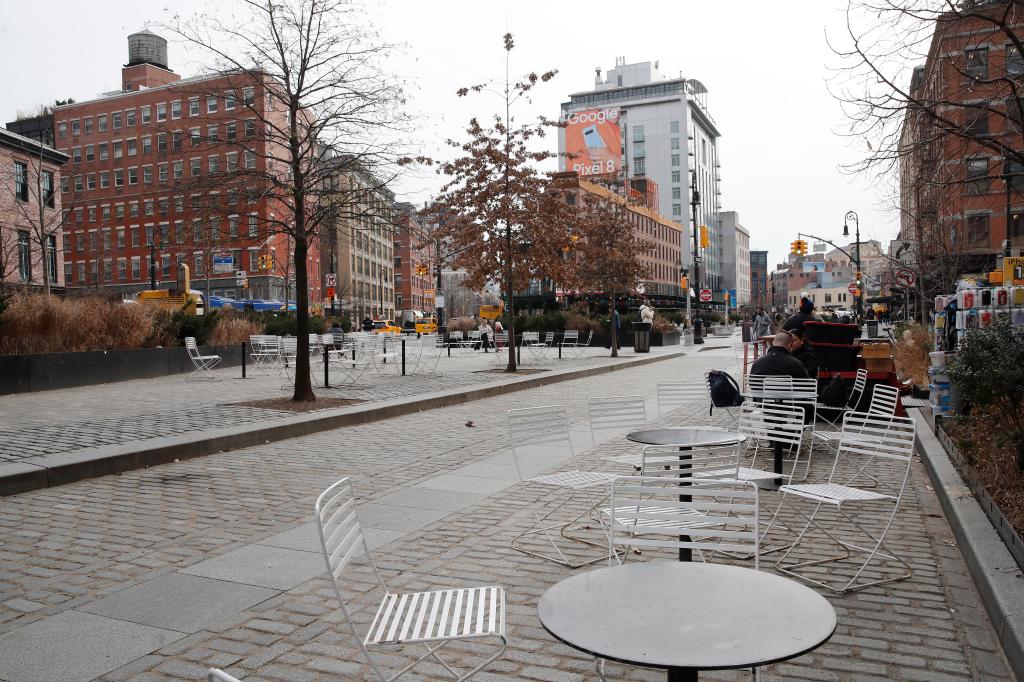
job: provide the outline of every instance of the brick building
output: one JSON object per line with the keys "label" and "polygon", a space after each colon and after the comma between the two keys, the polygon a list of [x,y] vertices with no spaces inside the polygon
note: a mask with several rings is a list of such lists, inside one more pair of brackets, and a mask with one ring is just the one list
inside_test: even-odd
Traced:
{"label": "brick building", "polygon": [[[228,297],[282,300],[294,296],[290,239],[269,229],[268,220],[287,213],[246,181],[245,172],[273,172],[274,156],[281,156],[260,132],[261,121],[285,120],[285,111],[275,111],[268,76],[255,72],[182,78],[167,66],[166,40],[146,31],[129,36],[129,63],[122,70],[121,89],[91,100],[54,107],[55,144],[71,158],[62,180],[61,191],[68,217],[64,269],[69,287],[101,287],[126,294],[149,288],[151,278],[160,286],[172,287],[178,262],[191,267],[193,288]],[[321,277],[317,244],[312,244],[308,267],[311,301],[320,301]],[[236,272],[247,272],[247,290],[237,286]],[[260,269],[260,255],[269,266]]]}
{"label": "brick building", "polygon": [[400,203],[395,205],[398,212],[396,220],[397,228],[394,236],[395,298],[395,308],[397,312],[415,311],[433,314],[435,305],[436,269],[433,243],[430,238],[429,223],[418,214],[414,205],[407,203]]}
{"label": "brick building", "polygon": [[[33,288],[46,286],[44,278],[48,272],[51,286],[61,287],[65,285],[62,247],[64,240],[62,227],[61,198],[57,189],[60,183],[61,167],[68,160],[66,155],[31,139],[0,128],[0,284],[28,285]],[[44,251],[47,262],[44,268]]]}
{"label": "brick building", "polygon": [[750,302],[753,307],[769,307],[771,303],[768,282],[768,250],[751,250],[749,254],[750,280]]}
{"label": "brick building", "polygon": [[[918,267],[928,290],[930,281],[936,286],[927,296],[948,289],[962,272],[982,273],[993,269],[1006,239],[1013,254],[1024,250],[1024,169],[1019,150],[1024,149],[1023,101],[1011,96],[1024,85],[1024,60],[1001,27],[980,17],[967,17],[951,12],[934,20],[935,29],[925,63],[914,69],[910,82],[909,101],[900,136],[901,221],[900,238],[915,243],[924,259]],[[1005,1],[958,6],[955,12],[993,13],[1001,21],[1007,8]],[[1008,29],[1020,37],[1024,28],[1024,14],[1010,8]],[[933,113],[956,125],[937,124]]]}

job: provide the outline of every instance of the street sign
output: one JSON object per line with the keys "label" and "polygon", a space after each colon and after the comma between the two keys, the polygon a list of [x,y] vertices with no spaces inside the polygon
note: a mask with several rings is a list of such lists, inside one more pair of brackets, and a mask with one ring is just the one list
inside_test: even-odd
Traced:
{"label": "street sign", "polygon": [[700,301],[706,303],[712,301],[712,291],[709,289],[702,289],[700,292]]}
{"label": "street sign", "polygon": [[337,287],[337,275],[334,273],[326,273],[326,283],[327,287]]}
{"label": "street sign", "polygon": [[823,253],[827,251],[827,245],[823,242],[815,242],[813,245],[813,253]]}
{"label": "street sign", "polygon": [[435,296],[435,308],[439,308],[441,309],[445,308],[445,303],[444,296],[439,294]]}
{"label": "street sign", "polygon": [[913,286],[915,282],[915,274],[909,270],[898,270],[895,276],[896,285],[903,288],[909,288]]}
{"label": "street sign", "polygon": [[213,272],[216,274],[226,274],[234,271],[234,257],[230,254],[215,254],[213,257]]}
{"label": "street sign", "polygon": [[245,270],[240,270],[235,272],[236,280],[236,286],[241,287],[247,286],[247,274]]}
{"label": "street sign", "polygon": [[848,289],[849,293],[856,296],[858,292],[858,288],[856,282],[852,282],[848,285]]}
{"label": "street sign", "polygon": [[915,251],[916,251],[914,242],[907,240],[892,240],[890,243],[890,258],[906,268],[914,265],[916,261]]}

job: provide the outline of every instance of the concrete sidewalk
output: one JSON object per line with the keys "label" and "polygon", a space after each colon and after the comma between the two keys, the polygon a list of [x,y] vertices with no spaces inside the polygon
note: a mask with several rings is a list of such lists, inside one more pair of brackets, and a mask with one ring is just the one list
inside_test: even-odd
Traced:
{"label": "concrete sidewalk", "polygon": [[[543,591],[573,571],[511,550],[508,541],[529,523],[531,507],[560,502],[557,494],[516,486],[509,454],[505,410],[562,403],[567,407],[576,452],[528,460],[524,474],[572,468],[630,471],[605,459],[635,447],[620,437],[593,445],[585,416],[587,396],[637,394],[645,396],[649,419],[668,424],[706,422],[707,414],[681,411],[659,416],[654,391],[659,379],[699,379],[708,368],[735,370],[734,350],[725,348],[381,421],[0,499],[0,632],[0,680],[23,682],[46,680],[200,679],[211,665],[248,680],[371,679],[325,578],[312,522],[312,502],[327,485],[346,475],[353,479],[368,540],[392,589],[402,591],[479,584],[502,584],[508,593],[509,650],[478,680],[591,680],[592,660],[549,637],[536,619],[536,601]],[[909,557],[915,571],[913,579],[830,599],[839,614],[839,630],[830,642],[813,653],[763,671],[763,679],[880,680],[1010,680],[1006,665],[966,568],[922,471],[915,465],[911,493],[890,536],[893,546]],[[350,604],[365,627],[379,596],[363,593],[369,574],[364,562],[355,562]],[[608,665],[613,679],[661,680],[664,672]],[[483,647],[473,643],[448,647],[457,665],[479,661]],[[386,667],[395,670],[408,660],[409,649],[381,653]],[[749,679],[749,673],[702,673],[702,680]],[[436,679],[429,665],[408,679]],[[769,512],[775,500],[763,499],[763,511]],[[831,464],[822,456],[815,467]]]}

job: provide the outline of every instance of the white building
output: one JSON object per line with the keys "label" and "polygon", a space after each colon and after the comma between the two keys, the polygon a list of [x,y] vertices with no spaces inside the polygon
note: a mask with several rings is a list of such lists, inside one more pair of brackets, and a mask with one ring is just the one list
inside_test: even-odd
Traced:
{"label": "white building", "polygon": [[723,290],[735,290],[735,299],[730,301],[730,308],[750,304],[750,233],[741,225],[736,211],[727,211],[716,214],[715,229],[721,250]]}
{"label": "white building", "polygon": [[[713,228],[715,215],[720,208],[718,138],[718,129],[707,111],[707,89],[698,81],[681,77],[669,79],[658,71],[658,62],[626,64],[624,58],[617,58],[615,67],[602,79],[601,69],[596,70],[594,89],[573,94],[561,106],[561,117],[568,124],[559,130],[560,170],[576,170],[585,178],[596,176],[623,183],[630,178],[634,192],[664,216],[688,227],[681,235],[682,267],[692,268],[693,216],[690,207],[693,180],[700,195],[696,222]],[[714,292],[714,300],[721,303],[723,290],[722,246],[714,229],[709,229],[710,248],[700,250],[702,284]],[[643,180],[653,180],[656,189],[645,185]]]}

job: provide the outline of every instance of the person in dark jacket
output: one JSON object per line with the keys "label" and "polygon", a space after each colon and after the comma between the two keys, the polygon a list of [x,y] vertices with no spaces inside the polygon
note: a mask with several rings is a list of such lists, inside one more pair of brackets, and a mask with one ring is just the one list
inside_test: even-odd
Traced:
{"label": "person in dark jacket", "polygon": [[750,370],[750,375],[775,375],[790,376],[796,378],[807,378],[808,374],[804,365],[790,354],[789,348],[793,341],[793,335],[785,331],[781,331],[775,335],[772,345],[764,356],[755,361]]}
{"label": "person in dark jacket", "polygon": [[813,301],[806,296],[802,296],[800,300],[799,312],[789,317],[783,325],[783,331],[789,331],[795,329],[803,329],[805,321],[821,321],[813,312],[814,308]]}
{"label": "person in dark jacket", "polygon": [[361,321],[361,327],[364,332],[368,332],[373,330],[373,321],[368,315]]}
{"label": "person in dark jacket", "polygon": [[793,329],[790,332],[793,337],[793,341],[789,348],[791,356],[802,363],[809,377],[817,378],[819,366],[819,361],[810,343],[805,340],[805,334],[803,329]]}

